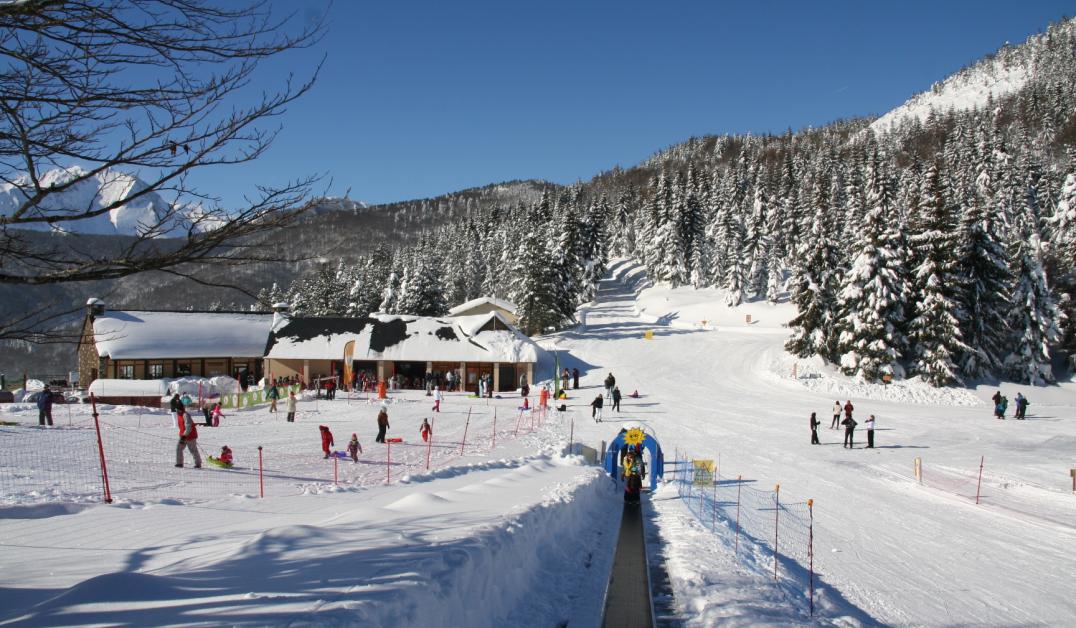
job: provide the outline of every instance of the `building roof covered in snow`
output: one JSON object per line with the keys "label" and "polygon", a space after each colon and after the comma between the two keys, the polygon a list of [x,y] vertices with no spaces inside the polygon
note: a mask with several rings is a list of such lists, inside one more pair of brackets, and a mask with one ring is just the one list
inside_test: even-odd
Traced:
{"label": "building roof covered in snow", "polygon": [[347,343],[353,341],[352,360],[367,360],[524,363],[537,362],[539,346],[514,328],[502,312],[493,312],[472,316],[443,318],[377,314],[364,318],[294,318],[270,334],[266,357],[274,359],[342,359]]}
{"label": "building roof covered in snow", "polygon": [[94,339],[99,355],[116,360],[170,358],[263,357],[274,314],[258,313],[126,311],[108,311],[95,315],[92,322]]}
{"label": "building roof covered in snow", "polygon": [[494,297],[480,297],[454,307],[447,312],[451,316],[457,316],[471,314],[484,313],[493,308],[499,309],[514,316],[517,311],[516,305],[508,301]]}

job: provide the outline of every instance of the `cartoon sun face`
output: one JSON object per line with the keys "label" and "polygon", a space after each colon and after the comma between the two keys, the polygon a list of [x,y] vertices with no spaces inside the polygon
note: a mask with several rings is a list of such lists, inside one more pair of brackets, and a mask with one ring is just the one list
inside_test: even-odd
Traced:
{"label": "cartoon sun face", "polygon": [[632,428],[625,433],[624,440],[627,444],[634,446],[642,444],[645,439],[645,433],[640,428]]}

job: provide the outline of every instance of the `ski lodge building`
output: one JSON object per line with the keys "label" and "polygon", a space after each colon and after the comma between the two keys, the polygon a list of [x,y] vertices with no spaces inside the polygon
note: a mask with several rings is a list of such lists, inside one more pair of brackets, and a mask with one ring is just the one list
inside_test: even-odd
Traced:
{"label": "ski lodge building", "polygon": [[265,378],[298,377],[308,383],[323,377],[365,372],[368,377],[386,380],[395,375],[401,388],[421,388],[427,373],[440,377],[451,370],[463,376],[467,390],[476,390],[481,375],[490,375],[495,391],[514,391],[522,374],[532,383],[540,347],[514,326],[514,305],[494,299],[478,299],[455,309],[466,315],[435,317],[375,314],[365,318],[291,317],[287,304],[274,304],[274,313],[226,312],[107,311],[101,299],[89,299],[78,350],[80,385],[87,388],[95,379],[136,380],[160,380],[164,378],[230,376],[244,384]]}

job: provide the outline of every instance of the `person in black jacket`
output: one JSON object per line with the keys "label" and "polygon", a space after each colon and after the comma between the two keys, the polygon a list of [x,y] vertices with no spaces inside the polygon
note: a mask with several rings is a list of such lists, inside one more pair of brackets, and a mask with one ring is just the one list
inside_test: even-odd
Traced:
{"label": "person in black jacket", "polygon": [[848,416],[840,423],[845,426],[845,432],[844,447],[850,448],[854,448],[853,438],[854,440],[854,430],[857,424],[857,422],[850,416]]}
{"label": "person in black jacket", "polygon": [[816,418],[816,413],[812,412],[810,417],[811,437],[811,444],[820,444],[817,429],[821,422]]}
{"label": "person in black jacket", "polygon": [[612,409],[618,412],[620,411],[621,393],[619,387],[614,387],[612,394]]}
{"label": "person in black jacket", "polygon": [[578,368],[572,368],[573,385],[573,389],[579,389],[579,376],[580,374]]}
{"label": "person in black jacket", "polygon": [[601,421],[602,415],[602,410],[604,403],[603,396],[599,394],[591,403],[592,411],[592,417],[596,422]]}

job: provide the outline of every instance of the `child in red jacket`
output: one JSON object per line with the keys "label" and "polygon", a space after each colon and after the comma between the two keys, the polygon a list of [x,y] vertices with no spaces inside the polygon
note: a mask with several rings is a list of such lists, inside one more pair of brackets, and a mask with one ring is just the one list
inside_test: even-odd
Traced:
{"label": "child in red jacket", "polygon": [[230,467],[233,463],[233,457],[232,450],[226,445],[222,447],[221,453],[219,458],[221,462]]}
{"label": "child in red jacket", "polygon": [[330,457],[330,449],[334,444],[333,436],[330,430],[327,426],[321,425],[319,428],[321,435],[322,449],[324,453],[324,458],[327,459]]}

